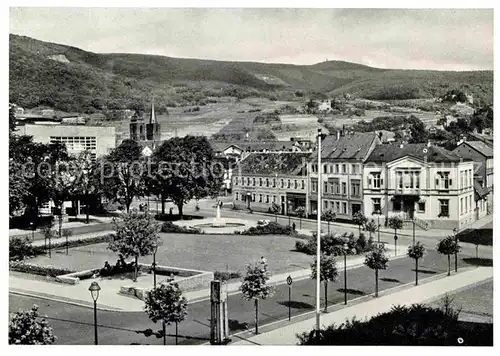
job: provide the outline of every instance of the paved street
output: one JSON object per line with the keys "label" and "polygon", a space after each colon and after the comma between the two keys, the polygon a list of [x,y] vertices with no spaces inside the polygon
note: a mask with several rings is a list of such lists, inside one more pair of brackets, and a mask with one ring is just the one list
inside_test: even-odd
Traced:
{"label": "paved street", "polygon": [[[34,303],[39,304],[41,313],[47,315],[59,338],[58,344],[93,344],[92,309],[10,294],[9,309],[14,312],[20,308],[28,308]],[[151,344],[161,344],[163,340],[153,337],[145,338],[139,331],[151,328],[158,330],[144,313],[136,312],[127,313],[99,311],[99,328],[101,344],[128,344],[132,343]],[[208,301],[190,304],[188,319],[179,326],[180,342],[185,344],[204,343],[208,340],[210,312]],[[389,269],[380,272],[380,291],[414,282],[413,260],[402,258],[390,262]],[[284,319],[288,317],[288,287],[280,284],[272,298],[261,302],[259,310],[261,325]],[[229,311],[230,327],[233,333],[244,330],[248,327],[252,329],[254,314],[253,303],[244,301],[240,295],[231,295],[229,299]],[[315,282],[309,279],[294,282],[292,293],[292,315],[296,315],[314,310],[315,301]],[[372,293],[374,289],[374,272],[365,267],[361,267],[348,271],[348,293],[349,300]],[[420,280],[447,271],[447,259],[430,250],[421,265]],[[328,298],[330,303],[338,303],[343,301],[343,273],[340,274],[338,282],[330,285]],[[460,267],[472,266],[461,260]],[[168,344],[175,343],[174,337],[169,337]],[[173,333],[174,328],[170,327],[168,332]]]}

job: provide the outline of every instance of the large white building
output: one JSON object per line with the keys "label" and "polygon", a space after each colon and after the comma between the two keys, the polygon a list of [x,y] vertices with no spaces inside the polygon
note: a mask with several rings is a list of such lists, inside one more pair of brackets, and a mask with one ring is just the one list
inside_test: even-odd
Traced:
{"label": "large white building", "polygon": [[363,176],[364,184],[363,193],[365,216],[375,218],[380,214],[385,220],[393,216],[401,216],[405,221],[410,221],[415,218],[419,224],[429,228],[454,228],[461,229],[475,221],[474,182],[474,163],[442,148],[425,144],[409,144],[405,145],[379,145],[372,152],[366,161],[363,170]]}

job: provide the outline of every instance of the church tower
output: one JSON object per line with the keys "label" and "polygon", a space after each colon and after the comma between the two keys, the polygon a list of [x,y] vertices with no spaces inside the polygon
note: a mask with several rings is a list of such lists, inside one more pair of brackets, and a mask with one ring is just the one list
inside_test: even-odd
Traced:
{"label": "church tower", "polygon": [[130,139],[136,141],[141,141],[145,140],[146,136],[146,130],[144,121],[143,117],[139,116],[137,112],[136,111],[131,118],[130,125],[129,124],[130,132]]}
{"label": "church tower", "polygon": [[154,105],[154,97],[153,99],[150,112],[149,123],[146,124],[146,140],[149,141],[153,141],[153,147],[155,146],[155,142],[156,142],[160,141],[161,137],[160,125],[157,121]]}

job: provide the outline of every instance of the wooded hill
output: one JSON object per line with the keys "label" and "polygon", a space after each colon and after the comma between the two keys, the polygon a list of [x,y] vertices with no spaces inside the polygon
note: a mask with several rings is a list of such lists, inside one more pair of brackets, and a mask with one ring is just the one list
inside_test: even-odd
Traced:
{"label": "wooded hill", "polygon": [[293,100],[320,94],[329,97],[348,93],[354,96],[381,100],[438,97],[451,88],[462,88],[474,95],[474,99],[482,105],[493,103],[493,71],[458,72],[395,70],[379,69],[342,61],[331,61],[310,65],[272,64],[248,62],[235,62],[174,58],[161,56],[134,54],[99,54],[64,45],[40,41],[27,37],[10,34],[9,59],[10,101],[26,108],[46,106],[69,112],[89,113],[115,109],[132,109],[143,110],[153,95],[159,111],[169,106],[193,104],[209,97],[233,96],[239,98],[260,96],[271,99]]}

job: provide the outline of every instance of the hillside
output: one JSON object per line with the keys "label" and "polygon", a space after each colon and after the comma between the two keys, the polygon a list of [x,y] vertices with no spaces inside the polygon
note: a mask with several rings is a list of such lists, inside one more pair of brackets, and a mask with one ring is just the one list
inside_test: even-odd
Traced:
{"label": "hillside", "polygon": [[492,103],[493,72],[449,72],[427,71],[385,70],[342,61],[330,61],[308,66],[246,62],[234,62],[176,58],[136,54],[100,54],[88,52],[74,47],[39,41],[31,38],[10,34],[9,58],[10,64],[9,83],[10,89],[9,100],[25,108],[48,106],[64,111],[89,113],[128,108],[142,111],[154,94],[159,112],[166,111],[167,106],[174,106],[199,103],[210,98],[229,96],[240,98],[251,97],[263,97],[273,100],[292,100],[319,94],[334,96],[346,93],[371,99],[405,99],[434,97],[452,87],[465,88],[482,102]]}

